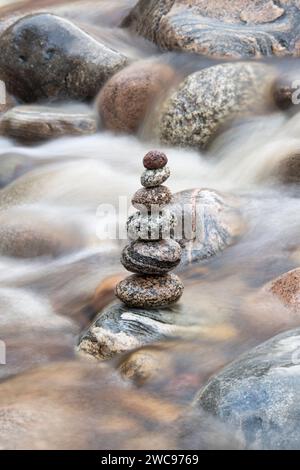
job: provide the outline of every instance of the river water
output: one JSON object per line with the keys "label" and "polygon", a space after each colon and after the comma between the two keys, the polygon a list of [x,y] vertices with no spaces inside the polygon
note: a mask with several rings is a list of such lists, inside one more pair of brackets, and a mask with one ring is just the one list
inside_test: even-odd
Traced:
{"label": "river water", "polygon": [[[0,138],[0,172],[2,188],[0,193],[2,250],[5,254],[0,259],[0,293],[2,336],[7,348],[7,366],[1,366],[0,396],[11,394],[20,412],[26,407],[26,430],[28,441],[22,436],[23,447],[119,448],[211,447],[236,445],[219,424],[202,417],[191,406],[193,398],[203,383],[224,365],[255,344],[293,325],[295,320],[285,317],[285,312],[257,299],[258,292],[266,282],[299,265],[300,202],[298,185],[283,184],[276,173],[277,165],[283,154],[297,153],[300,148],[300,117],[296,114],[290,117],[279,110],[266,115],[253,117],[218,136],[209,152],[167,147],[147,138],[148,121],[137,136],[118,135],[102,130],[92,136],[60,139],[33,146],[24,146],[6,138]],[[234,245],[209,262],[188,266],[181,274],[187,290],[181,301],[187,317],[197,310],[199,324],[195,334],[167,342],[162,342],[146,347],[155,358],[157,369],[150,379],[133,384],[123,374],[127,356],[91,366],[91,372],[82,371],[74,350],[78,336],[88,326],[95,314],[90,308],[96,286],[106,281],[112,286],[114,277],[125,274],[119,262],[121,243],[117,240],[98,240],[97,229],[103,221],[96,215],[99,204],[118,206],[120,196],[130,196],[139,186],[142,156],[150,149],[158,147],[167,153],[172,173],[169,186],[173,192],[194,188],[210,188],[228,193],[242,200],[244,232]],[[49,2],[51,8],[83,24],[110,45],[125,52],[133,59],[161,56],[154,46],[117,29],[116,25],[134,2],[103,1],[89,9],[82,6],[88,2]],[[8,240],[15,220],[20,224],[19,240],[28,248],[41,239],[59,240],[59,250],[39,256],[31,256],[19,246],[19,256],[9,256],[9,246],[16,243]],[[175,54],[167,54],[164,60],[182,64],[181,75],[198,66],[199,58],[188,58],[185,63]],[[4,446],[14,445],[15,431],[9,426]],[[41,418],[36,417],[35,399],[42,400]],[[112,301],[112,290],[101,306]],[[62,323],[52,325],[51,314]],[[39,419],[48,424],[48,431],[40,423]],[[70,319],[81,326],[69,326]],[[41,433],[34,430],[36,419]],[[26,11],[33,2],[24,2]],[[25,237],[29,226],[31,235]],[[12,229],[12,239],[17,236]]]}

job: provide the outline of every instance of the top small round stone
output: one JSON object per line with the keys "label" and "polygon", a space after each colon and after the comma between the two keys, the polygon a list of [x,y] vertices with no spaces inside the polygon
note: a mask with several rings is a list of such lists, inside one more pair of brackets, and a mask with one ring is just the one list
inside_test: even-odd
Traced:
{"label": "top small round stone", "polygon": [[168,159],[166,155],[162,152],[154,150],[155,151],[151,151],[146,154],[143,160],[143,164],[146,169],[153,170],[160,169],[166,166]]}

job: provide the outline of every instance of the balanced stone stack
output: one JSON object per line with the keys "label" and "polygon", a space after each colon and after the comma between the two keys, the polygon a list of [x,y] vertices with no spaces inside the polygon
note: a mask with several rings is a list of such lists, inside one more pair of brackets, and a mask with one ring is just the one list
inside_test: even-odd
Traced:
{"label": "balanced stone stack", "polygon": [[183,292],[183,284],[177,275],[168,273],[180,263],[181,257],[181,247],[174,239],[174,231],[176,224],[176,216],[168,210],[168,205],[172,199],[172,194],[168,188],[162,184],[170,177],[170,169],[166,166],[168,159],[164,153],[156,151],[151,151],[144,158],[143,162],[145,170],[141,178],[142,188],[135,193],[132,200],[132,204],[138,211],[127,220],[127,233],[131,242],[122,252],[121,262],[128,271],[136,273],[117,284],[116,293],[117,297],[129,307],[150,308],[158,308],[165,307],[179,300]]}

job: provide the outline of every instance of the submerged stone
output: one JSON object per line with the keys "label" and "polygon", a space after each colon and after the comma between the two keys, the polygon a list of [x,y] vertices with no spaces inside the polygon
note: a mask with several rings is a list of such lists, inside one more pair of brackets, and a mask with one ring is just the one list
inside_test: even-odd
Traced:
{"label": "submerged stone", "polygon": [[219,419],[224,423],[238,431],[246,448],[267,450],[268,449],[299,449],[300,441],[299,406],[300,380],[299,358],[300,354],[300,329],[298,328],[276,336],[248,352],[209,380],[207,384],[199,393],[196,404]]}
{"label": "submerged stone", "polygon": [[68,107],[63,108],[59,107],[50,107],[35,105],[22,105],[14,108],[5,113],[0,120],[0,133],[5,136],[11,137],[21,141],[30,142],[37,142],[49,139],[71,135],[75,136],[95,134],[97,130],[97,120],[89,108],[82,107],[78,108]]}

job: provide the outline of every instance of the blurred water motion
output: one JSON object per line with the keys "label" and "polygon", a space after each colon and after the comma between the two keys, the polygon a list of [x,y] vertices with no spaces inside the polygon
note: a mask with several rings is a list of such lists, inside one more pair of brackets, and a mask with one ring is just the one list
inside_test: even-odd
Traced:
{"label": "blurred water motion", "polygon": [[[0,141],[0,325],[0,338],[7,343],[8,366],[2,369],[0,392],[1,402],[8,407],[10,424],[2,430],[1,447],[66,448],[189,448],[240,447],[239,439],[211,417],[203,417],[190,407],[191,400],[209,376],[247,349],[281,330],[294,325],[295,319],[286,318],[286,312],[270,303],[257,304],[255,295],[265,283],[284,272],[299,266],[300,201],[298,188],[278,178],[278,168],[285,159],[300,152],[300,114],[291,115],[278,111],[262,116],[254,116],[239,122],[218,136],[211,148],[204,155],[201,151],[160,146],[156,140],[146,140],[148,121],[137,136],[116,135],[103,130],[94,136],[59,139],[31,147],[23,146],[3,137]],[[125,274],[118,260],[123,243],[118,240],[100,240],[97,236],[97,209],[100,204],[111,204],[118,209],[119,196],[130,197],[139,185],[142,157],[150,149],[158,146],[168,154],[172,175],[168,185],[173,192],[204,187],[227,192],[240,198],[242,214],[246,223],[245,235],[212,261],[189,266],[181,273],[187,289],[182,301],[188,319],[196,320],[196,330],[188,337],[142,348],[142,354],[150,352],[154,372],[150,381],[142,379],[133,385],[127,379],[133,354],[141,354],[139,350],[98,366],[76,360],[74,350],[79,335],[97,314],[94,298],[96,288],[107,281],[103,306],[113,298],[114,279]],[[115,28],[134,2],[110,1],[99,2],[97,17],[83,8],[85,1],[59,3],[49,2],[54,10],[89,26],[96,35],[134,58],[151,57],[156,60],[159,53],[154,46]],[[202,59],[166,53],[165,62],[174,61],[183,76],[207,63]],[[47,2],[34,2],[35,8],[44,8]],[[18,418],[25,424],[18,435]],[[33,2],[25,2],[27,9]],[[26,374],[10,378],[22,372]]]}

